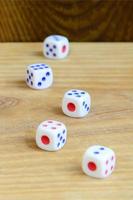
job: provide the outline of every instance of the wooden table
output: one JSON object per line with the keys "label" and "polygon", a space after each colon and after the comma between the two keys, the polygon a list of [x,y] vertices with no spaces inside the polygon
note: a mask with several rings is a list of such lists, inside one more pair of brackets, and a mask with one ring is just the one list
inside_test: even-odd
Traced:
{"label": "wooden table", "polygon": [[[115,43],[111,44],[107,43],[73,43],[71,46],[71,52],[69,57],[64,60],[49,60],[43,57],[42,52],[42,43],[4,43],[0,45],[0,200],[34,200],[38,199],[65,200],[108,200],[126,200],[133,199],[133,44],[127,43]],[[116,152],[117,158],[117,164],[116,169],[112,175],[108,178],[103,180],[95,179],[84,175],[81,169],[81,164],[82,156],[87,147],[94,144],[100,144],[111,147]],[[68,129],[68,138],[67,143],[62,150],[55,152],[46,152],[39,149],[35,143],[35,135],[36,129],[39,123],[47,119],[53,119],[61,121],[65,123]],[[85,118],[79,119],[69,118],[62,113],[61,107],[61,103],[64,92],[72,88],[79,88],[87,90],[91,94],[92,100],[92,108],[90,114]],[[31,89],[27,87],[24,80],[26,67],[30,63],[43,62],[48,64],[53,68],[54,74],[54,82],[53,87],[40,91]]]}

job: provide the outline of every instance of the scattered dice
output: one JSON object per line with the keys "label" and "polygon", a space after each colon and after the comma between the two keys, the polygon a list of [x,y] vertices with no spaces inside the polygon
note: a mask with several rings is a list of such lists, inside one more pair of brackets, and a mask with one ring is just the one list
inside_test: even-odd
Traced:
{"label": "scattered dice", "polygon": [[91,99],[89,94],[85,91],[76,89],[72,89],[65,93],[62,103],[62,109],[64,113],[65,114],[71,117],[83,117],[87,115],[90,110],[91,103]]}
{"label": "scattered dice", "polygon": [[82,168],[85,174],[86,174],[93,177],[100,178],[105,178],[109,176],[112,172],[114,170],[116,159],[115,160],[115,155],[114,151],[109,148],[103,146],[97,145],[95,145],[88,148],[83,157],[82,164]]}
{"label": "scattered dice", "polygon": [[34,64],[30,65],[27,67],[26,78],[26,82],[29,87],[36,89],[42,89],[47,88],[51,86],[53,82],[53,74],[52,70],[48,65],[41,63],[37,64]]}
{"label": "scattered dice", "polygon": [[67,136],[67,130],[64,124],[58,121],[48,120],[43,122],[38,126],[36,134],[36,142],[37,146],[44,150],[51,151],[56,151],[62,148],[66,142]]}
{"label": "scattered dice", "polygon": [[44,55],[48,58],[55,59],[60,59],[64,58],[68,55],[69,49],[69,42],[67,38],[63,36],[59,35],[50,35],[52,36],[48,36],[44,41],[43,46],[43,51]]}

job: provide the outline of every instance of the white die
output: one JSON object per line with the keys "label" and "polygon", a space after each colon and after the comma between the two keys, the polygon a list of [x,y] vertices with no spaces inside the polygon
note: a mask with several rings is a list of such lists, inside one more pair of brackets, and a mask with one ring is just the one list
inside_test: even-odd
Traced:
{"label": "white die", "polygon": [[114,151],[107,147],[98,145],[95,145],[88,148],[83,157],[82,164],[82,168],[84,173],[90,176],[97,178],[105,178],[109,176],[113,171],[115,167],[116,160]]}
{"label": "white die", "polygon": [[91,103],[91,99],[89,94],[85,91],[76,89],[72,89],[72,90],[67,91],[64,96],[63,98],[62,105],[62,109],[64,113],[65,114],[71,117],[83,117],[87,115],[90,110]]}
{"label": "white die", "polygon": [[69,49],[69,42],[67,38],[63,36],[59,35],[50,35],[52,36],[48,36],[44,41],[43,46],[43,51],[44,55],[48,58],[55,59],[60,59],[64,58],[68,55]]}
{"label": "white die", "polygon": [[38,127],[36,133],[36,143],[38,147],[44,150],[51,151],[56,151],[62,148],[66,142],[67,136],[67,131],[66,126],[62,123],[58,121],[50,120],[49,120],[42,122]]}
{"label": "white die", "polygon": [[47,65],[42,63],[37,63],[39,64],[34,64],[30,65],[27,67],[26,76],[26,82],[28,86],[34,89],[43,89],[47,88],[51,86],[53,82],[53,73],[51,68]]}

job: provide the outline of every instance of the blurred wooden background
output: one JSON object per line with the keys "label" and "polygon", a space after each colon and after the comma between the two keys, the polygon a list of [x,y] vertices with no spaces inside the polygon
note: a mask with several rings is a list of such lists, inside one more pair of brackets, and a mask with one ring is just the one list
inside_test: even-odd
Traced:
{"label": "blurred wooden background", "polygon": [[7,42],[14,41],[12,42],[23,41],[42,41],[47,35],[56,33],[66,35],[72,41],[133,41],[133,0],[0,0],[0,42]]}

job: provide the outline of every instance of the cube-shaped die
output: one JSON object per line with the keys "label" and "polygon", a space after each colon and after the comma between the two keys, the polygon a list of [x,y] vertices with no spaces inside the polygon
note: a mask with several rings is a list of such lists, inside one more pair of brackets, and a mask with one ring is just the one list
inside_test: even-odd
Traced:
{"label": "cube-shaped die", "polygon": [[97,178],[105,178],[109,176],[111,174],[115,167],[116,160],[114,151],[107,147],[98,145],[95,145],[88,148],[83,157],[82,164],[82,168],[84,173],[90,176]]}
{"label": "cube-shaped die", "polygon": [[64,96],[63,98],[62,105],[62,109],[64,113],[65,114],[71,117],[83,117],[87,115],[90,110],[91,103],[91,99],[89,94],[85,91],[76,89],[72,89],[72,90],[67,91]]}
{"label": "cube-shaped die", "polygon": [[58,121],[50,120],[49,120],[42,122],[38,127],[36,133],[36,143],[38,147],[44,150],[51,151],[56,151],[62,148],[66,142],[67,136],[67,131],[66,126],[62,123]]}
{"label": "cube-shaped die", "polygon": [[63,36],[59,35],[50,35],[52,36],[48,36],[44,41],[43,46],[43,51],[44,55],[48,58],[55,59],[60,59],[64,58],[68,55],[69,49],[69,42],[67,38]]}
{"label": "cube-shaped die", "polygon": [[53,73],[51,68],[47,65],[42,63],[37,63],[39,64],[34,64],[27,66],[26,78],[26,82],[28,86],[34,89],[43,89],[47,88],[51,86],[53,82]]}

